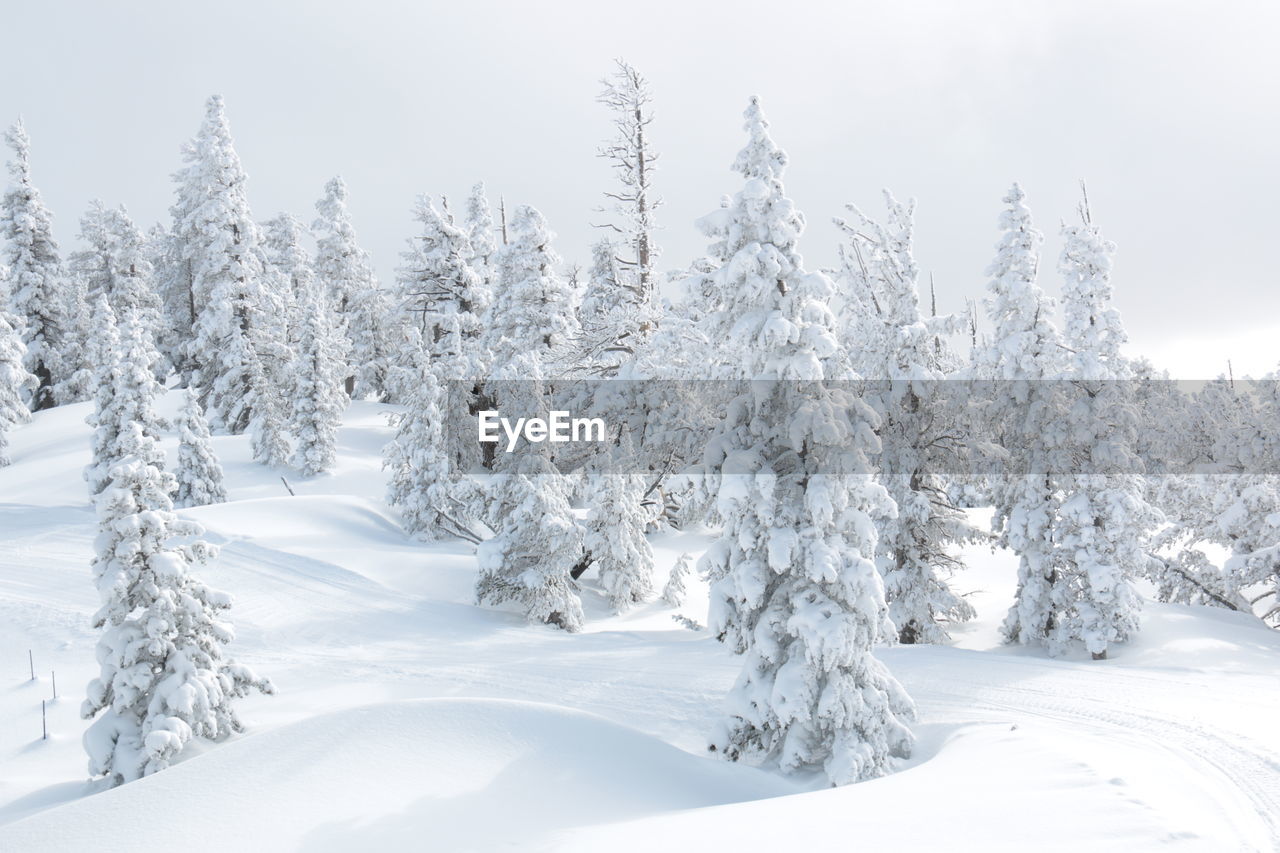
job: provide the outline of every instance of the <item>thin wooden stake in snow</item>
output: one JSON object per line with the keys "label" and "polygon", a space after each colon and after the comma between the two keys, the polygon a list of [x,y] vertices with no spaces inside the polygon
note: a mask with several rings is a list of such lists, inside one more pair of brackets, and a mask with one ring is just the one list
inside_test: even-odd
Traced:
{"label": "thin wooden stake in snow", "polygon": [[29,648],[29,662],[31,674],[31,680],[35,682],[36,678],[34,672],[33,653]]}
{"label": "thin wooden stake in snow", "polygon": [[47,717],[46,704],[45,700],[42,700],[42,740],[47,740],[48,736],[47,727]]}
{"label": "thin wooden stake in snow", "polygon": [[56,671],[51,671],[52,693],[52,697],[55,701],[57,699],[56,678]]}
{"label": "thin wooden stake in snow", "polygon": [[296,496],[294,492],[290,486],[285,478],[281,476],[281,480],[284,485],[290,496]]}

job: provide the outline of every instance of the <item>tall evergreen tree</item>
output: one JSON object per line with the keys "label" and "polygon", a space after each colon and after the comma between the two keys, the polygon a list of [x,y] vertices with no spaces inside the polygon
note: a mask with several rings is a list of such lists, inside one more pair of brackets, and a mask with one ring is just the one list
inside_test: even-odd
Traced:
{"label": "tall evergreen tree", "polygon": [[339,176],[326,183],[324,196],[316,203],[317,217],[313,225],[317,235],[317,252],[314,266],[317,278],[339,320],[339,327],[349,342],[347,374],[345,378],[347,393],[354,398],[380,398],[384,395],[388,363],[387,295],[379,286],[367,252],[360,247],[347,205],[347,188]]}
{"label": "tall evergreen tree", "polygon": [[[30,413],[24,399],[39,385],[37,379],[27,371],[24,362],[24,347],[16,326],[18,321],[3,308],[3,301],[0,301],[0,468],[11,463],[6,453],[9,430],[30,420]],[[3,296],[3,279],[0,277],[0,296]]]}
{"label": "tall evergreen tree", "polygon": [[1002,200],[1007,206],[997,222],[1002,233],[988,275],[986,308],[994,330],[987,344],[974,352],[974,373],[992,392],[978,396],[992,403],[980,416],[1008,452],[1011,475],[1001,478],[994,489],[995,512],[992,525],[1001,542],[1019,557],[1016,599],[1001,628],[1005,641],[1047,646],[1055,626],[1054,589],[1062,577],[1053,539],[1061,498],[1058,486],[1062,449],[1056,439],[1064,402],[1060,380],[1065,352],[1059,332],[1051,320],[1053,305],[1037,283],[1042,234],[1035,228],[1021,188],[1016,182]]}
{"label": "tall evergreen tree", "polygon": [[57,244],[52,235],[51,216],[32,180],[30,166],[30,143],[24,125],[20,122],[6,131],[5,140],[14,153],[8,165],[12,183],[0,202],[0,235],[5,241],[5,262],[8,267],[9,310],[19,318],[25,350],[25,367],[39,382],[31,397],[29,407],[33,412],[46,409],[65,401],[62,383],[69,378],[68,364],[74,362],[67,350],[68,302],[74,304],[69,279],[62,265]]}
{"label": "tall evergreen tree", "polygon": [[835,221],[850,237],[857,264],[844,264],[845,281],[852,285],[846,299],[847,336],[860,341],[853,367],[867,380],[866,396],[879,412],[881,451],[877,458],[884,484],[897,507],[897,515],[881,523],[877,562],[885,581],[889,612],[901,643],[938,643],[948,639],[946,625],[974,618],[974,607],[950,589],[948,578],[962,565],[954,553],[957,546],[981,538],[981,534],[952,502],[942,471],[955,470],[965,454],[965,420],[948,379],[948,352],[939,339],[962,329],[963,318],[952,316],[923,316],[919,306],[918,267],[913,256],[914,202],[902,204],[886,191],[887,219],[884,225],[869,218],[853,205],[847,206],[856,222]]}
{"label": "tall evergreen tree", "polygon": [[337,432],[346,408],[347,398],[342,387],[345,349],[331,325],[332,315],[323,294],[314,287],[304,300],[302,327],[294,378],[292,428],[296,443],[292,464],[307,477],[331,470],[336,461]]}
{"label": "tall evergreen tree", "polygon": [[463,226],[471,250],[466,262],[480,276],[482,284],[491,291],[495,278],[495,255],[497,248],[494,222],[484,183],[480,181],[474,185],[468,198]]}
{"label": "tall evergreen tree", "polygon": [[575,333],[571,290],[556,268],[560,259],[549,246],[553,237],[541,213],[531,206],[519,205],[512,213],[509,242],[498,251],[498,280],[484,333],[485,349],[492,355],[494,370],[500,370],[513,360],[527,354],[534,354],[546,369],[562,352]]}
{"label": "tall evergreen tree", "polygon": [[[98,295],[94,310],[99,322],[99,335],[95,343],[95,409],[86,420],[94,429],[92,440],[92,460],[84,473],[91,495],[97,495],[109,486],[112,470],[118,462],[131,453],[137,455],[144,450],[156,452],[154,456],[142,458],[143,462],[162,470],[164,457],[157,444],[163,423],[154,412],[153,404],[161,389],[155,377],[152,359],[154,352],[136,315],[128,309],[117,319],[103,295]],[[126,444],[132,426],[141,430],[147,442],[137,447]]]}
{"label": "tall evergreen tree", "polygon": [[481,274],[471,266],[472,249],[466,233],[433,205],[430,198],[423,196],[418,199],[414,213],[420,233],[409,241],[410,249],[403,253],[397,280],[401,312],[416,328],[420,340],[433,359],[443,357],[446,339],[450,337],[451,317],[456,319],[463,347],[469,354],[476,351],[482,330],[482,321],[490,301],[490,294]]}
{"label": "tall evergreen tree", "polygon": [[713,737],[711,748],[731,759],[778,766],[785,771],[821,768],[834,785],[884,774],[891,756],[908,754],[913,739],[906,725],[914,707],[898,682],[872,654],[873,643],[891,629],[881,580],[875,566],[875,516],[892,514],[892,501],[871,478],[867,454],[875,449],[874,412],[823,381],[823,362],[838,351],[828,305],[834,289],[824,274],[806,272],[795,245],[805,221],[786,196],[781,179],[787,158],[771,139],[758,100],[753,98],[745,114],[748,142],[733,164],[746,183],[727,205],[699,222],[712,242],[715,268],[704,281],[707,335],[721,346],[738,379],[765,380],[732,402],[706,450],[706,463],[718,482],[717,508],[724,530],[702,560],[712,581],[710,627],[745,663],[729,699],[729,716]]}
{"label": "tall evergreen tree", "polygon": [[[225,614],[231,605],[230,596],[211,590],[192,575],[191,568],[215,556],[216,548],[196,538],[204,531],[197,525],[174,515],[169,497],[177,484],[152,461],[161,453],[138,423],[130,423],[121,435],[121,459],[110,468],[108,487],[97,497],[99,527],[93,573],[101,604],[92,622],[103,631],[97,650],[100,674],[89,683],[81,715],[94,720],[83,735],[91,774],[117,785],[166,769],[193,737],[216,739],[244,729],[232,702],[254,690],[272,694],[272,683],[225,656],[224,648],[235,636]],[[126,365],[126,373],[147,372],[146,363]]]}
{"label": "tall evergreen tree", "polygon": [[1051,650],[1082,646],[1095,659],[1106,659],[1110,645],[1127,639],[1139,629],[1140,600],[1132,585],[1132,575],[1147,563],[1147,536],[1162,519],[1146,499],[1142,463],[1134,451],[1137,423],[1132,393],[1132,371],[1119,349],[1126,339],[1118,311],[1111,304],[1111,257],[1115,248],[1094,223],[1086,201],[1080,206],[1081,224],[1063,227],[1064,247],[1058,266],[1064,277],[1063,298],[1067,345],[1071,352],[1067,372],[1072,385],[1067,427],[1076,447],[1076,473],[1068,479],[1053,538],[1063,563],[1063,578],[1054,586],[1055,622],[1051,635]]}
{"label": "tall evergreen tree", "polygon": [[258,406],[253,371],[259,356],[255,346],[263,321],[263,288],[264,269],[259,230],[251,214],[246,192],[246,177],[233,144],[221,96],[210,97],[203,125],[195,140],[183,150],[187,166],[175,176],[180,188],[173,210],[173,254],[169,266],[170,306],[185,304],[189,316],[177,318],[177,336],[185,340],[185,365],[205,394],[210,424],[238,434],[248,428]]}

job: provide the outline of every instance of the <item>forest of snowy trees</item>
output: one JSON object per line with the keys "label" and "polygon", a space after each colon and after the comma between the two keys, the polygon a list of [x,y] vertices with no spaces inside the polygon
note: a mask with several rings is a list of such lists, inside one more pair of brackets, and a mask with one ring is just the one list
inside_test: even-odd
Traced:
{"label": "forest of snowy trees", "polygon": [[[45,163],[20,122],[7,131],[9,183],[0,206],[0,464],[8,432],[48,408],[91,401],[92,460],[84,475],[99,523],[91,577],[100,596],[98,666],[83,706],[91,774],[120,784],[166,768],[193,737],[216,738],[241,729],[234,700],[274,685],[230,656],[232,600],[199,580],[218,550],[175,510],[227,499],[212,434],[248,434],[255,461],[293,477],[320,477],[336,466],[338,429],[351,399],[389,403],[395,435],[384,451],[388,495],[407,532],[424,541],[458,540],[476,547],[475,600],[572,633],[583,628],[582,584],[597,584],[618,612],[657,598],[677,608],[695,571],[711,584],[707,629],[741,660],[741,672],[708,745],[719,756],[788,771],[821,771],[835,785],[877,777],[912,749],[913,700],[876,653],[885,644],[940,643],[975,611],[952,587],[962,544],[988,543],[1018,556],[1018,592],[1002,628],[1005,641],[1098,660],[1139,631],[1140,583],[1164,600],[1232,609],[1280,626],[1280,376],[1181,384],[1123,351],[1126,331],[1112,302],[1114,253],[1082,184],[1079,210],[1063,212],[1058,258],[1047,257],[1023,186],[992,187],[993,258],[966,314],[939,316],[931,308],[914,247],[914,204],[885,193],[883,214],[830,210],[844,238],[833,269],[809,267],[801,254],[806,220],[785,192],[786,157],[758,99],[747,101],[742,150],[724,156],[726,196],[695,223],[663,222],[652,91],[637,69],[619,61],[598,99],[612,129],[599,150],[616,180],[603,190],[601,238],[579,268],[556,254],[552,226],[534,205],[497,199],[479,182],[456,210],[442,195],[423,195],[406,215],[407,240],[393,281],[380,281],[347,206],[351,188],[338,176],[319,188],[314,211],[258,218],[221,96],[210,97],[197,133],[181,150],[169,220],[145,229],[123,207],[94,202],[79,220],[75,251],[63,251],[36,183]],[[611,425],[605,450],[544,443],[507,455],[475,442],[475,414],[483,409],[544,416],[554,396]],[[685,554],[668,577],[656,578],[649,533],[699,526],[719,537],[698,562]],[[707,253],[686,268],[663,269],[659,227],[703,232]],[[168,423],[154,405],[165,389],[183,389],[180,417]],[[168,472],[156,441],[179,436],[178,468]],[[974,527],[964,509],[994,506],[993,530]]]}

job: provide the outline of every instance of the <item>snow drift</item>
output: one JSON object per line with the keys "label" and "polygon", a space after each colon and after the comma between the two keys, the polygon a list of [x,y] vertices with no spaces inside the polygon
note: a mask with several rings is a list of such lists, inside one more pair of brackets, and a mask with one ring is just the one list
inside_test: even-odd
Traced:
{"label": "snow drift", "polygon": [[226,744],[152,777],[55,808],[0,829],[0,849],[31,852],[76,850],[296,850],[407,849],[480,850],[552,846],[556,833],[571,827],[639,818],[665,811],[709,806],[791,793],[795,788],[774,776],[691,755],[650,736],[585,713],[549,705],[504,700],[434,699],[376,704],[328,714]]}

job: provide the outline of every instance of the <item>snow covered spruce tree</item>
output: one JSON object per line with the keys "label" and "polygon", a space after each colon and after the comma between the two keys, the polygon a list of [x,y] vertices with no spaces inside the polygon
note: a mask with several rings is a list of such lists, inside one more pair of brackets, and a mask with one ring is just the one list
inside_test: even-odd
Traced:
{"label": "snow covered spruce tree", "polygon": [[127,455],[142,452],[125,442],[131,426],[137,426],[148,440],[142,447],[156,454],[141,461],[162,470],[164,456],[157,443],[163,424],[154,412],[153,403],[161,389],[155,378],[152,359],[154,352],[137,317],[127,307],[118,321],[103,295],[98,295],[94,311],[100,325],[94,358],[98,368],[95,374],[95,410],[85,419],[95,429],[91,440],[92,460],[84,473],[91,495],[97,495],[109,486],[113,467]]}
{"label": "snow covered spruce tree", "polygon": [[715,734],[710,748],[733,760],[775,765],[786,771],[820,769],[837,785],[883,775],[891,757],[908,754],[913,738],[906,724],[915,711],[905,691],[871,652],[877,639],[893,633],[875,560],[875,517],[893,514],[892,500],[871,477],[867,454],[876,450],[875,413],[856,399],[823,383],[823,361],[838,352],[828,305],[834,289],[824,274],[806,272],[795,246],[805,221],[785,194],[781,179],[787,157],[772,141],[758,100],[753,98],[745,114],[748,142],[733,164],[746,183],[727,205],[700,220],[717,264],[703,286],[708,338],[719,342],[733,377],[758,381],[730,405],[706,452],[706,463],[718,481],[717,508],[725,527],[702,561],[712,581],[710,628],[733,652],[744,655],[744,666],[728,702],[728,717]]}
{"label": "snow covered spruce tree", "polygon": [[287,409],[289,392],[293,377],[293,360],[300,337],[303,320],[303,304],[314,285],[315,275],[309,255],[303,244],[304,227],[291,213],[281,213],[264,224],[264,253],[267,265],[275,284],[275,299],[280,311],[278,337],[282,351],[267,355],[265,369],[270,380],[281,388]]}
{"label": "snow covered spruce tree", "polygon": [[[502,454],[486,484],[487,510],[485,521],[496,535],[477,546],[478,577],[475,591],[478,603],[493,605],[511,603],[520,608],[530,620],[544,622],[574,633],[581,629],[584,618],[581,603],[570,574],[583,554],[583,532],[570,507],[567,479],[555,470],[547,456],[543,443],[508,454]],[[499,411],[527,412],[530,418],[544,411],[539,361],[532,353],[513,359],[495,378],[501,381],[496,396]]]}
{"label": "snow covered spruce tree", "polygon": [[264,325],[264,262],[260,245],[260,231],[252,216],[246,193],[246,178],[232,140],[220,95],[208,100],[205,119],[197,138],[184,149],[185,167],[175,175],[179,196],[173,207],[172,252],[169,268],[167,306],[178,313],[168,319],[177,326],[171,334],[184,342],[182,364],[206,396],[205,404],[211,425],[237,434],[246,431],[261,404],[256,398],[266,383],[255,383],[254,370],[260,366],[258,344]]}
{"label": "snow covered spruce tree", "polygon": [[245,354],[248,361],[246,369],[254,403],[253,413],[248,426],[251,451],[254,460],[262,465],[274,468],[286,464],[291,454],[288,432],[289,420],[285,402],[282,396],[271,384],[265,368],[255,351],[251,349]]}
{"label": "snow covered spruce tree", "polygon": [[575,334],[575,324],[571,289],[555,268],[561,259],[551,250],[552,236],[541,213],[531,206],[519,204],[513,212],[509,232],[509,243],[498,250],[499,279],[494,291],[484,334],[484,346],[492,354],[494,370],[499,371],[516,358],[526,354],[535,354],[544,369],[552,363]]}
{"label": "snow covered spruce tree", "polygon": [[454,318],[461,337],[460,343],[465,353],[475,356],[482,330],[482,320],[489,304],[490,295],[482,277],[470,264],[472,249],[466,233],[432,203],[428,196],[420,196],[415,206],[414,216],[419,225],[419,234],[410,240],[410,249],[401,255],[402,263],[398,271],[397,284],[401,313],[416,326],[419,340],[433,359],[445,356],[444,347]]}
{"label": "snow covered spruce tree", "polygon": [[29,409],[39,411],[66,401],[62,384],[69,376],[68,363],[74,371],[74,360],[67,351],[68,306],[73,304],[70,280],[61,263],[58,247],[52,235],[51,216],[31,178],[29,137],[20,121],[6,132],[5,139],[14,154],[8,165],[12,183],[0,202],[0,235],[5,241],[4,261],[8,268],[9,309],[19,320],[19,330],[25,346],[25,365],[28,372],[37,378],[37,386],[30,396]]}
{"label": "snow covered spruce tree", "polygon": [[495,259],[497,248],[494,222],[484,183],[480,182],[474,185],[468,197],[463,227],[470,250],[467,263],[480,277],[482,285],[490,291],[496,278]]}
{"label": "snow covered spruce tree", "polygon": [[292,413],[292,432],[296,442],[292,463],[304,476],[312,476],[331,470],[336,461],[336,436],[349,400],[343,390],[345,343],[331,326],[333,316],[324,294],[313,288],[304,299],[298,352],[295,360]]}
{"label": "snow covered spruce tree", "polygon": [[367,252],[360,247],[347,205],[347,188],[340,176],[326,183],[324,196],[316,203],[317,217],[312,225],[318,239],[314,267],[317,279],[337,317],[339,331],[348,341],[348,364],[344,381],[346,392],[353,398],[382,399],[388,366],[388,349],[386,319],[388,315],[386,293],[380,288]]}
{"label": "snow covered spruce tree", "polygon": [[650,519],[644,500],[647,484],[643,469],[637,470],[639,463],[629,436],[624,434],[611,470],[594,475],[584,546],[611,605],[620,612],[652,598],[654,594],[654,557],[652,549],[644,533]]}
{"label": "snow covered spruce tree", "polygon": [[656,324],[655,312],[639,300],[636,292],[624,284],[625,273],[617,257],[618,246],[611,239],[602,239],[593,246],[593,259],[578,310],[580,333],[577,371],[591,376],[614,377],[646,342]]}
{"label": "snow covered spruce tree", "polygon": [[[6,453],[9,430],[30,420],[30,413],[24,399],[38,387],[38,380],[25,368],[24,349],[21,338],[16,328],[17,320],[0,304],[0,468],[11,463]],[[0,276],[0,296],[5,283]]]}
{"label": "snow covered spruce tree", "polygon": [[1056,623],[1053,590],[1062,577],[1052,537],[1060,505],[1055,464],[1061,460],[1059,442],[1065,412],[1060,380],[1065,352],[1059,332],[1050,319],[1054,305],[1038,285],[1039,249],[1044,237],[1035,227],[1021,187],[1016,182],[1002,200],[1007,206],[997,222],[1002,233],[988,275],[986,307],[993,331],[987,344],[974,351],[974,374],[991,392],[975,395],[989,404],[979,414],[985,426],[996,435],[1008,456],[1008,474],[995,480],[993,528],[1002,543],[1019,557],[1018,581],[1015,599],[1001,629],[1006,642],[1047,646]]}
{"label": "snow covered spruce tree", "polygon": [[179,438],[178,462],[176,474],[177,487],[174,505],[181,508],[192,507],[225,502],[227,498],[224,483],[223,470],[213,450],[208,426],[200,403],[198,389],[188,388],[184,394],[183,405],[177,423]]}
{"label": "snow covered spruce tree", "polygon": [[845,339],[857,342],[853,366],[867,382],[866,397],[880,415],[878,464],[882,481],[898,508],[896,517],[882,521],[876,562],[884,578],[890,615],[901,643],[939,643],[948,639],[947,625],[970,620],[976,615],[972,606],[949,587],[948,578],[963,565],[953,553],[959,545],[979,539],[983,535],[952,502],[943,472],[956,470],[964,462],[966,418],[963,396],[957,398],[948,379],[948,352],[939,339],[962,330],[963,318],[956,316],[926,317],[920,312],[918,286],[919,269],[913,256],[914,202],[902,204],[886,191],[887,220],[884,225],[869,218],[853,205],[846,206],[856,221],[834,220],[850,238],[854,264],[844,252],[843,283],[847,284],[844,315]]}
{"label": "snow covered spruce tree", "polygon": [[[232,599],[203,585],[190,571],[216,554],[214,547],[197,539],[203,529],[174,515],[169,497],[176,483],[153,462],[161,453],[137,423],[129,423],[120,436],[121,459],[111,467],[107,488],[97,497],[99,526],[93,572],[101,604],[92,622],[104,631],[96,647],[100,674],[89,683],[81,715],[94,721],[83,736],[92,777],[104,777],[113,786],[166,769],[193,737],[215,739],[243,729],[232,702],[254,689],[272,694],[272,683],[224,656],[224,648],[235,636],[225,616]],[[148,365],[138,362],[124,367],[130,373],[146,372]]]}
{"label": "snow covered spruce tree", "polygon": [[394,421],[397,436],[384,448],[383,467],[389,471],[388,502],[399,508],[406,532],[429,541],[450,537],[479,542],[474,523],[478,510],[479,490],[467,477],[467,457],[450,450],[453,446],[443,410],[446,398],[440,382],[424,355],[420,354],[416,360],[416,380],[404,411]]}
{"label": "snow covered spruce tree", "polygon": [[1142,463],[1133,450],[1138,422],[1133,402],[1131,369],[1119,349],[1126,339],[1118,311],[1112,305],[1111,258],[1115,248],[1093,223],[1086,199],[1080,206],[1081,225],[1063,227],[1064,246],[1058,267],[1064,276],[1063,297],[1066,346],[1071,350],[1066,376],[1070,379],[1067,424],[1073,445],[1075,472],[1066,478],[1054,539],[1063,574],[1053,590],[1055,618],[1050,634],[1050,651],[1082,647],[1096,659],[1106,659],[1110,645],[1124,641],[1138,631],[1140,602],[1131,579],[1147,565],[1147,538],[1162,517],[1146,500]]}

